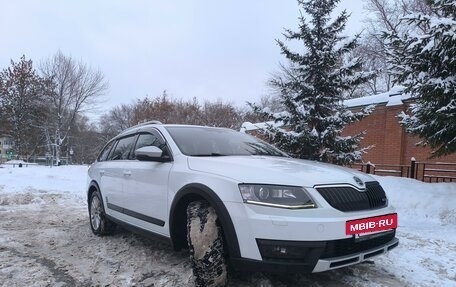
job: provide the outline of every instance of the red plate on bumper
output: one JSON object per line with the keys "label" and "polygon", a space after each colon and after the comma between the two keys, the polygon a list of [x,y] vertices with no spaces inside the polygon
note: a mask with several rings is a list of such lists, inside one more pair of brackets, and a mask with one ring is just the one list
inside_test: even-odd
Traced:
{"label": "red plate on bumper", "polygon": [[391,214],[374,217],[367,218],[348,221],[346,223],[346,235],[360,234],[365,233],[384,231],[397,228],[398,224],[398,218],[396,212],[395,214]]}

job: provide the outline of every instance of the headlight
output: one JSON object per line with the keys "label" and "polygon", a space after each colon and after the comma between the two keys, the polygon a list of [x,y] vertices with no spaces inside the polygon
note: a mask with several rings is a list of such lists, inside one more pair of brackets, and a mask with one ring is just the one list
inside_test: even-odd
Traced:
{"label": "headlight", "polygon": [[245,203],[256,204],[274,207],[287,208],[292,209],[315,208],[316,205],[306,190],[300,187],[284,186],[268,185],[246,184],[240,184],[239,187],[241,195]]}

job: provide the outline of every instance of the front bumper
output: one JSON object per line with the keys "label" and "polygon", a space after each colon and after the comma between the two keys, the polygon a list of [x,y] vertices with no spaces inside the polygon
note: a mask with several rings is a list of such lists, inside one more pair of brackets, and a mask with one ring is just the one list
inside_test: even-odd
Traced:
{"label": "front bumper", "polygon": [[232,258],[231,261],[235,268],[244,271],[276,273],[313,273],[326,271],[348,266],[362,262],[375,256],[383,254],[398,246],[399,241],[395,236],[395,231],[391,231],[371,239],[359,241],[353,237],[352,238],[328,241],[297,241],[267,240],[257,239],[257,243],[263,259],[258,260],[243,258]]}
{"label": "front bumper", "polygon": [[[397,213],[391,206],[379,209],[348,213],[339,211],[329,206],[320,205],[321,207],[313,209],[291,210],[259,206],[240,203],[224,202],[233,223],[235,230],[236,238],[239,245],[239,252],[237,257],[246,258],[254,260],[264,260],[258,245],[257,239],[297,242],[327,242],[339,240],[346,240],[353,237],[346,234],[346,222],[348,221]],[[352,253],[356,253],[355,249]]]}

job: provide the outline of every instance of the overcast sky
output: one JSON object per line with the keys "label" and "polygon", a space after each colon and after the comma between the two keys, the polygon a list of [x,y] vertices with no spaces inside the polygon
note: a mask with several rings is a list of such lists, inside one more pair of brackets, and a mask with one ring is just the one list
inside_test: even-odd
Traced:
{"label": "overcast sky", "polygon": [[[269,92],[265,83],[273,72],[277,71],[279,62],[285,62],[274,39],[282,39],[283,28],[296,28],[298,23],[299,7],[295,0],[157,0],[104,1],[84,0],[71,1],[50,0],[0,0],[0,70],[8,67],[11,59],[18,61],[23,53],[38,66],[39,62],[52,55],[58,50],[103,72],[110,85],[103,111],[123,103],[127,104],[138,98],[159,96],[164,89],[175,98],[191,99],[195,97],[201,102],[206,99],[213,101],[219,99],[243,106],[246,101],[257,101],[263,95]],[[352,34],[361,30],[363,5],[361,0],[342,0],[336,12],[344,9],[353,14],[348,24],[347,33]]]}

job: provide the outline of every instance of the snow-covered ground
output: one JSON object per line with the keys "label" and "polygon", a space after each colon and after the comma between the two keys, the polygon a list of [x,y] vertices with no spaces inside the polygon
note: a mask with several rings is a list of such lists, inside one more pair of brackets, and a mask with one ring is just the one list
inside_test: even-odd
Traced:
{"label": "snow-covered ground", "polygon": [[[66,166],[56,167],[30,166],[26,167],[0,166],[0,286],[187,286],[192,284],[192,276],[187,252],[174,252],[169,245],[155,241],[121,230],[108,237],[95,237],[89,229],[85,189],[87,166]],[[397,208],[399,215],[399,226],[397,234],[401,244],[389,254],[377,257],[367,263],[320,274],[285,276],[275,276],[264,274],[233,275],[230,280],[229,286],[456,286],[456,183],[422,183],[414,180],[388,177],[376,177],[384,187],[392,204]]]}

